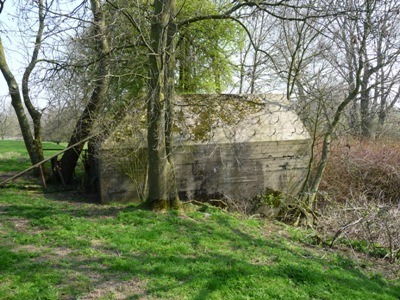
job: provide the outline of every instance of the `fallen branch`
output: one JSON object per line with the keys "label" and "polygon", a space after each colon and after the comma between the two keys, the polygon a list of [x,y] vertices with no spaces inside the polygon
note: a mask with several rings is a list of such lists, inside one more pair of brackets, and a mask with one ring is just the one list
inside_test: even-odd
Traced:
{"label": "fallen branch", "polygon": [[364,218],[359,218],[359,219],[348,223],[342,226],[335,234],[335,235],[332,240],[330,244],[329,248],[332,248],[334,243],[346,229],[357,224],[361,222]]}

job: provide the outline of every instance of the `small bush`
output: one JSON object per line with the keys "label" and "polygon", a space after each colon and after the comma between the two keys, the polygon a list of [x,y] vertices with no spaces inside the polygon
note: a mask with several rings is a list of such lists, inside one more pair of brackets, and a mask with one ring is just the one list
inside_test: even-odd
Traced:
{"label": "small bush", "polygon": [[281,192],[277,191],[267,188],[263,194],[255,197],[249,201],[252,207],[250,211],[251,215],[259,215],[262,217],[276,218],[281,210],[284,196]]}

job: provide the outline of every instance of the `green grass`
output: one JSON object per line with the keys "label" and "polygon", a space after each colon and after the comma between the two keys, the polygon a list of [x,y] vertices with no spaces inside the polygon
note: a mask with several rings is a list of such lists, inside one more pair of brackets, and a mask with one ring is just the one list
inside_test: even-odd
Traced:
{"label": "green grass", "polygon": [[[17,173],[22,171],[30,167],[31,163],[23,141],[0,140],[0,173]],[[65,143],[58,145],[56,143],[48,142],[43,142],[43,149],[58,149],[62,150],[66,147]],[[55,154],[59,152],[59,151],[55,150],[46,151],[48,150],[44,151],[45,158]],[[47,163],[46,166],[48,169],[51,163]]]}
{"label": "green grass", "polygon": [[[159,214],[130,205],[112,205],[104,206],[86,203],[84,198],[75,192],[63,193],[46,193],[36,190],[6,188],[0,190],[0,299],[227,299],[400,299],[400,283],[398,279],[390,279],[375,270],[373,262],[352,260],[345,255],[311,245],[310,232],[280,224],[246,218],[207,206],[200,207],[185,205],[185,213],[174,212]],[[0,155],[14,151],[22,155],[8,158],[7,163],[21,167],[18,161],[24,154],[18,142],[0,142]],[[0,173],[7,169],[0,158]]]}
{"label": "green grass", "polygon": [[[5,140],[0,140],[0,172],[20,172],[30,167],[31,165],[25,146],[23,141]],[[65,148],[66,144],[57,145],[56,143],[48,142],[43,142],[43,149],[60,149],[60,151]],[[45,158],[55,154],[59,151],[52,150],[50,151],[44,151]]]}
{"label": "green grass", "polygon": [[187,206],[186,214],[171,213],[159,214],[127,205],[102,206],[75,202],[77,195],[31,193],[10,189],[1,190],[0,201],[0,245],[0,299],[77,299],[85,296],[91,299],[196,299],[400,299],[400,286],[398,281],[391,281],[376,273],[369,273],[352,260],[333,252],[329,253],[318,247],[305,246],[298,241],[298,233],[294,239],[288,238],[291,234],[283,225],[267,223],[256,220],[247,220],[214,208]]}

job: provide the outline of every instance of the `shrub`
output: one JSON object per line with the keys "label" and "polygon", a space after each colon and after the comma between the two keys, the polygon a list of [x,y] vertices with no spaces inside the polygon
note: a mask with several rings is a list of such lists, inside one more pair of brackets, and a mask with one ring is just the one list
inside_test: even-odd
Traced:
{"label": "shrub", "polygon": [[331,245],[340,238],[344,238],[347,244],[351,241],[365,241],[370,252],[380,255],[384,253],[392,263],[398,258],[400,250],[400,162],[400,141],[372,141],[351,139],[346,141],[340,141],[334,145],[331,158],[326,170],[321,188],[325,195],[330,195],[319,201],[322,214],[320,221],[320,230],[330,241]]}
{"label": "shrub", "polygon": [[361,194],[372,200],[377,199],[385,200],[389,202],[399,200],[400,194],[400,141],[374,141],[352,139],[344,141],[339,141],[333,146],[331,158],[327,166],[320,189],[326,192],[333,197],[335,201],[342,202],[352,196]]}

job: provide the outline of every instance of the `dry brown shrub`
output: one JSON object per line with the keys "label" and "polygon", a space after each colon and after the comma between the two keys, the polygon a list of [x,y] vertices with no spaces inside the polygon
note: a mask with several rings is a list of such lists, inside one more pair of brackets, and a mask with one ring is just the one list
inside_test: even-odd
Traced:
{"label": "dry brown shrub", "polygon": [[365,195],[372,200],[378,198],[383,200],[392,201],[400,200],[400,141],[393,141],[385,140],[373,141],[361,139],[348,138],[340,140],[333,145],[331,157],[327,166],[321,186],[320,190],[326,192],[338,202],[343,202],[351,196],[359,194]]}
{"label": "dry brown shrub", "polygon": [[400,249],[400,141],[374,141],[351,139],[338,141],[333,147],[331,157],[325,173],[320,189],[326,196],[320,200],[320,207],[322,211],[319,228],[324,237],[330,240],[332,245],[342,238],[355,241],[361,241],[371,250],[375,253],[384,253],[392,263],[399,257]]}
{"label": "dry brown shrub", "polygon": [[355,197],[347,199],[343,204],[336,203],[325,207],[319,225],[319,230],[325,240],[329,243],[331,247],[339,241],[344,241],[347,245],[356,246],[357,250],[367,251],[372,254],[387,258],[392,263],[398,260],[400,253],[400,208],[398,204],[380,200],[371,201],[364,195],[359,194]]}

